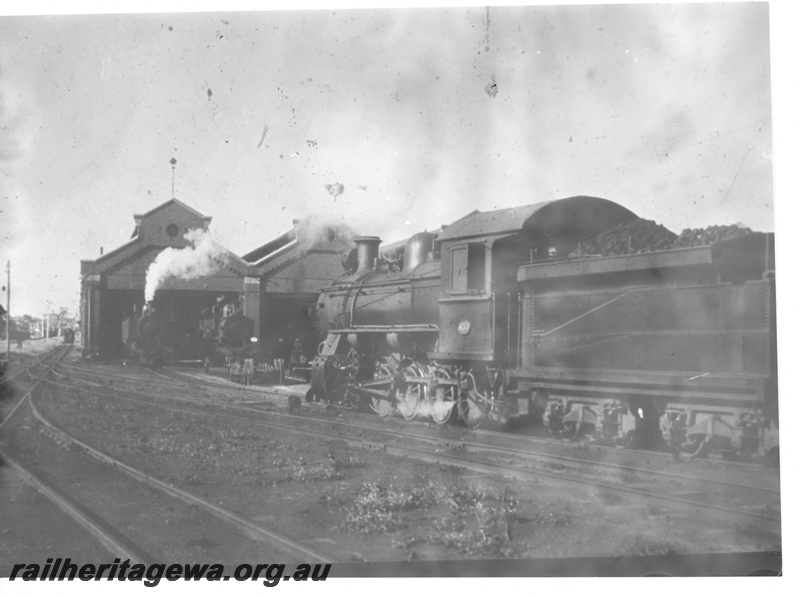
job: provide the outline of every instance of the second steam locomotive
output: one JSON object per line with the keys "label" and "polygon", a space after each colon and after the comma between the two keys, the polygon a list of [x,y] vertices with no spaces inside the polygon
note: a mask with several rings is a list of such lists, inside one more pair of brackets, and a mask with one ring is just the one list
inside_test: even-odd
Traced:
{"label": "second steam locomotive", "polygon": [[254,321],[243,314],[235,302],[219,300],[217,304],[204,309],[191,322],[180,322],[170,315],[168,309],[156,307],[154,303],[145,304],[142,315],[134,320],[135,330],[131,351],[140,363],[148,365],[159,365],[179,359],[197,360],[207,364],[236,361],[253,355]]}

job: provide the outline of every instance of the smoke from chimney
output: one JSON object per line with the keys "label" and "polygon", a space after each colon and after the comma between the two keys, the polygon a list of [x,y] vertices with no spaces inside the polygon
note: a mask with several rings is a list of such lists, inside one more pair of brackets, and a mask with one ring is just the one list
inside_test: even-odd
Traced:
{"label": "smoke from chimney", "polygon": [[189,280],[214,273],[221,265],[219,259],[224,252],[211,238],[210,234],[201,229],[194,229],[187,232],[184,238],[190,242],[191,246],[183,248],[170,247],[163,250],[149,267],[146,274],[145,297],[146,302],[152,301],[156,290],[168,279],[172,277],[185,280]]}

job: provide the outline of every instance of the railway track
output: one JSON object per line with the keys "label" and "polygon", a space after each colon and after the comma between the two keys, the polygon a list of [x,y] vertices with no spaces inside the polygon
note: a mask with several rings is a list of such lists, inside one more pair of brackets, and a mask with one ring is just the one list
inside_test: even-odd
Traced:
{"label": "railway track", "polygon": [[303,544],[290,537],[256,524],[237,514],[181,489],[175,487],[104,453],[85,442],[79,440],[57,427],[43,416],[31,401],[30,407],[34,417],[63,443],[76,446],[93,458],[102,463],[111,466],[132,478],[158,491],[175,498],[189,505],[198,507],[217,518],[236,527],[247,536],[255,536],[266,542],[279,546],[299,557],[316,561],[333,562],[338,560],[329,554]]}
{"label": "railway track", "polygon": [[[0,421],[0,428],[2,428],[20,406],[44,379],[49,372],[53,370],[68,353],[72,346],[70,345],[62,345],[55,348],[25,367],[22,368],[2,380],[2,385],[8,388],[13,388],[12,381],[24,374],[27,375],[28,381],[33,384],[11,408],[6,413],[3,409],[2,419]],[[35,376],[30,370],[36,367],[44,367],[45,371]],[[44,363],[52,358],[54,363],[47,365]]]}
{"label": "railway track", "polygon": [[[230,404],[222,407],[195,398],[172,395],[149,395],[137,390],[125,390],[138,397],[120,395],[118,387],[115,394],[108,393],[102,384],[83,381],[95,385],[91,392],[112,399],[120,399],[158,406],[167,410],[242,421],[261,426],[309,437],[333,439],[358,447],[378,449],[392,455],[456,466],[485,473],[498,473],[529,481],[546,478],[568,483],[592,486],[603,491],[670,503],[693,510],[700,509],[724,515],[779,522],[779,496],[777,488],[763,487],[711,479],[699,478],[628,466],[560,456],[470,441],[446,441],[406,431],[397,431],[365,425],[259,411]],[[771,508],[762,508],[756,511],[690,499],[676,495],[675,482],[695,484],[703,490],[682,489],[685,494],[703,494],[717,497],[721,492],[710,487],[725,488],[729,495],[735,493],[739,502],[769,503]],[[662,477],[653,485],[673,485],[660,491],[630,485],[642,481],[636,477]],[[553,466],[536,466],[535,461],[547,464],[548,460],[558,463],[560,470],[553,470]],[[501,458],[488,458],[489,451]],[[336,428],[338,433],[324,428]],[[276,417],[286,422],[277,422]]]}
{"label": "railway track", "polygon": [[[529,455],[537,454],[548,458],[590,462],[613,467],[608,461],[621,459],[654,461],[663,466],[671,466],[674,462],[673,455],[662,452],[643,450],[632,450],[595,444],[575,443],[567,443],[562,440],[524,434],[501,432],[483,429],[473,429],[468,432],[470,437],[482,438],[487,440],[512,441],[524,446],[524,451]],[[140,376],[135,376],[103,372],[104,377],[147,385],[157,389],[168,387],[179,389],[196,389],[203,392],[207,392],[213,389],[216,397],[226,397],[243,403],[242,397],[247,396],[263,400],[265,394],[269,395],[269,391],[245,386],[231,386],[222,381],[216,383],[201,381],[177,371],[170,371],[171,375],[149,369],[145,369],[153,378],[144,379]],[[762,473],[765,468],[762,464],[757,464],[711,458],[694,461],[694,466],[713,476],[723,469],[750,471],[756,470]],[[449,426],[441,427],[422,421],[402,422],[403,426],[421,425],[435,430],[436,434],[463,433],[463,429]],[[552,453],[565,451],[565,445],[582,452],[589,448],[594,458],[577,459]],[[76,368],[74,372],[87,374],[94,379],[98,377],[98,372],[85,368]],[[661,471],[654,469],[647,469],[657,474],[666,474]],[[778,491],[777,482],[769,490]],[[152,395],[163,396],[156,391]],[[676,475],[675,479],[680,479],[682,475]],[[622,465],[627,469],[630,465]],[[72,377],[77,377],[70,371]],[[476,442],[463,442],[467,444]]]}
{"label": "railway track", "polygon": [[12,458],[6,450],[0,449],[0,455],[25,481],[33,486],[100,543],[109,553],[122,558],[131,560],[132,564],[147,564],[159,561],[136,544],[109,523],[59,487],[43,473],[21,463],[16,456]]}
{"label": "railway track", "polygon": [[[177,387],[194,387],[206,389],[210,386],[232,396],[239,396],[243,393],[255,396],[262,396],[270,390],[265,388],[255,389],[259,386],[239,386],[221,379],[217,382],[199,381],[197,377],[182,371],[166,369],[170,375],[154,370],[148,370],[166,385]],[[609,446],[605,444],[579,442],[570,444],[584,447],[590,446],[592,451],[599,455],[614,459],[620,458],[621,454],[629,455],[630,458],[642,457],[669,465],[674,461],[673,454],[663,451],[640,449],[630,449],[619,446]],[[559,450],[563,450],[566,441],[547,436],[512,430],[499,431],[485,428],[468,430],[470,434],[477,437],[502,439],[513,437],[521,441],[527,441],[529,445],[540,449],[545,446],[552,446]],[[696,461],[697,465],[708,464],[717,469],[723,468],[727,469],[762,470],[766,464],[724,459],[718,456],[710,456]],[[422,420],[414,420],[403,424],[426,424],[439,430],[454,429],[449,425],[442,426]],[[159,384],[154,378],[152,383]]]}
{"label": "railway track", "polygon": [[[30,466],[24,465],[22,457],[6,446],[4,450],[0,446],[0,459],[9,465],[25,482],[34,487],[80,527],[86,531],[111,554],[130,559],[132,563],[146,564],[156,560],[103,519],[73,497],[68,494],[43,473]],[[7,376],[3,383],[8,384],[25,373],[34,383],[5,415],[0,423],[0,427],[6,425],[44,379],[45,375],[68,354],[70,347],[59,346],[37,359],[29,365]],[[36,367],[45,367],[45,372],[35,376],[30,370]],[[49,366],[44,363],[51,359],[55,361]]]}
{"label": "railway track", "polygon": [[[23,478],[46,496],[112,554],[143,564],[197,558],[180,543],[201,535],[196,544],[205,549],[214,542],[219,543],[218,556],[231,562],[249,562],[256,555],[260,561],[304,561],[337,562],[337,558],[326,552],[247,519],[230,510],[176,487],[125,463],[74,437],[45,418],[35,406],[33,393],[41,384],[52,383],[45,377],[69,350],[58,350],[25,369],[36,380],[0,424],[5,426],[0,456]],[[56,362],[37,374],[29,371],[50,357]],[[204,554],[200,559],[209,560],[209,556]]]}
{"label": "railway track", "polygon": [[[736,490],[747,490],[779,495],[779,490],[776,473],[761,466],[745,465],[745,469],[754,470],[773,484],[762,486],[715,478],[721,471],[715,470],[699,472],[704,476],[684,474],[630,463],[618,464],[616,460],[650,460],[653,453],[583,445],[510,434],[479,430],[466,431],[458,428],[439,428],[424,424],[418,425],[400,424],[401,429],[388,430],[385,424],[372,424],[362,421],[351,423],[332,420],[328,417],[323,419],[326,425],[344,429],[350,429],[355,433],[366,430],[382,433],[391,433],[393,437],[425,442],[437,442],[457,447],[462,451],[493,452],[542,462],[550,461],[566,465],[593,467],[626,474],[651,475],[682,482],[700,482]],[[280,413],[273,409],[263,411],[283,420],[294,421],[319,421],[318,417]],[[590,457],[582,458],[546,451],[549,446],[561,451],[588,452]],[[173,388],[209,390],[198,384],[185,384],[181,382],[167,382]],[[242,409],[247,412],[261,410],[257,404],[250,404],[246,407],[228,403],[227,409]],[[222,386],[220,387],[229,391],[224,396],[241,401],[241,393]],[[148,392],[148,397],[172,399],[175,394],[163,394]],[[140,379],[130,376],[121,376],[117,378],[139,383]],[[673,465],[672,458],[657,461],[662,464]],[[193,397],[182,397],[203,404],[207,402]],[[716,470],[720,465],[712,460],[711,465]],[[104,385],[85,380],[99,388]],[[146,382],[159,387],[159,381]],[[708,463],[692,463],[698,466]]]}
{"label": "railway track", "polygon": [[[29,372],[31,368],[43,366],[49,369],[59,364],[73,346],[71,345],[59,345],[44,354],[34,359],[32,363],[26,365],[11,373],[7,373],[0,381],[0,387],[7,386],[11,386],[13,381],[24,374],[28,375],[28,380],[37,379],[43,375],[35,376]],[[51,359],[55,359],[51,366],[47,366],[44,362]]]}
{"label": "railway track", "polygon": [[94,535],[104,540],[107,547],[143,564],[197,559],[238,562],[266,561],[317,560],[323,557],[320,552],[251,523],[223,508],[209,503],[184,491],[178,490],[79,441],[55,427],[29,407],[28,412],[20,413],[20,426],[33,432],[21,438],[22,432],[5,439],[4,456],[25,470],[48,495],[56,494],[62,507],[66,504],[70,513],[79,512],[84,516],[76,519]]}

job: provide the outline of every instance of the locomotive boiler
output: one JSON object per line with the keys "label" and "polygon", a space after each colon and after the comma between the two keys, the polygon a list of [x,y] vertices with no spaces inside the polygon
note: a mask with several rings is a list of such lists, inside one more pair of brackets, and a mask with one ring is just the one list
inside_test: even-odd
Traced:
{"label": "locomotive boiler", "polygon": [[324,340],[320,345],[317,357],[312,362],[312,388],[317,395],[353,401],[362,408],[370,405],[378,414],[387,415],[394,410],[398,390],[409,393],[409,397],[399,403],[400,412],[409,418],[414,416],[412,393],[421,391],[419,384],[408,383],[409,379],[420,379],[427,371],[426,355],[434,349],[438,335],[438,310],[436,301],[440,284],[440,263],[435,257],[435,233],[422,232],[407,241],[402,259],[388,262],[379,256],[380,239],[376,237],[356,237],[355,271],[340,278],[330,287],[322,290],[317,303],[317,326]]}
{"label": "locomotive boiler", "polygon": [[316,314],[323,340],[312,364],[312,393],[319,397],[388,415],[396,411],[406,418],[426,416],[441,424],[456,419],[472,427],[489,418],[504,422],[520,418],[540,420],[555,428],[633,446],[655,446],[673,431],[689,440],[702,436],[724,450],[748,454],[759,451],[777,455],[777,372],[775,366],[774,273],[771,235],[756,234],[707,246],[614,257],[581,256],[580,244],[616,226],[637,220],[636,214],[613,202],[595,197],[581,196],[484,213],[476,211],[437,232],[419,234],[408,240],[400,261],[381,258],[376,236],[356,239],[357,267],[320,292]]}

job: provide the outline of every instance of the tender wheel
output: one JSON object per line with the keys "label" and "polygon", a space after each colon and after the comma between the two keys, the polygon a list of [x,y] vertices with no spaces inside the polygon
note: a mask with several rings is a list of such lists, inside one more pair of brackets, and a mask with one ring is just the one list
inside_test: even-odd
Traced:
{"label": "tender wheel", "polygon": [[[404,419],[409,420],[413,419],[417,413],[420,402],[424,400],[426,391],[424,386],[415,382],[410,382],[405,385],[405,389],[398,402],[397,409]],[[415,377],[421,377],[420,368],[413,364],[403,369],[404,375]]]}
{"label": "tender wheel", "polygon": [[[371,399],[371,409],[381,417],[387,417],[394,413],[395,409],[393,402],[389,399],[383,399],[374,395]],[[390,383],[394,374],[392,368],[382,358],[376,363],[374,380],[385,379]],[[387,398],[390,398],[394,392],[390,384],[387,393]]]}
{"label": "tender wheel", "polygon": [[[457,392],[457,386],[451,385],[443,385],[437,387],[433,400],[431,400],[431,417],[434,422],[441,426],[445,425],[451,421],[454,417]],[[455,379],[449,368],[443,367],[439,367],[434,372],[434,376],[439,379]]]}
{"label": "tender wheel", "polygon": [[488,412],[488,404],[486,394],[480,392],[477,388],[474,377],[471,373],[466,373],[464,378],[461,379],[462,383],[466,382],[468,389],[463,390],[457,404],[458,411],[460,420],[469,428],[476,428],[482,424]]}

